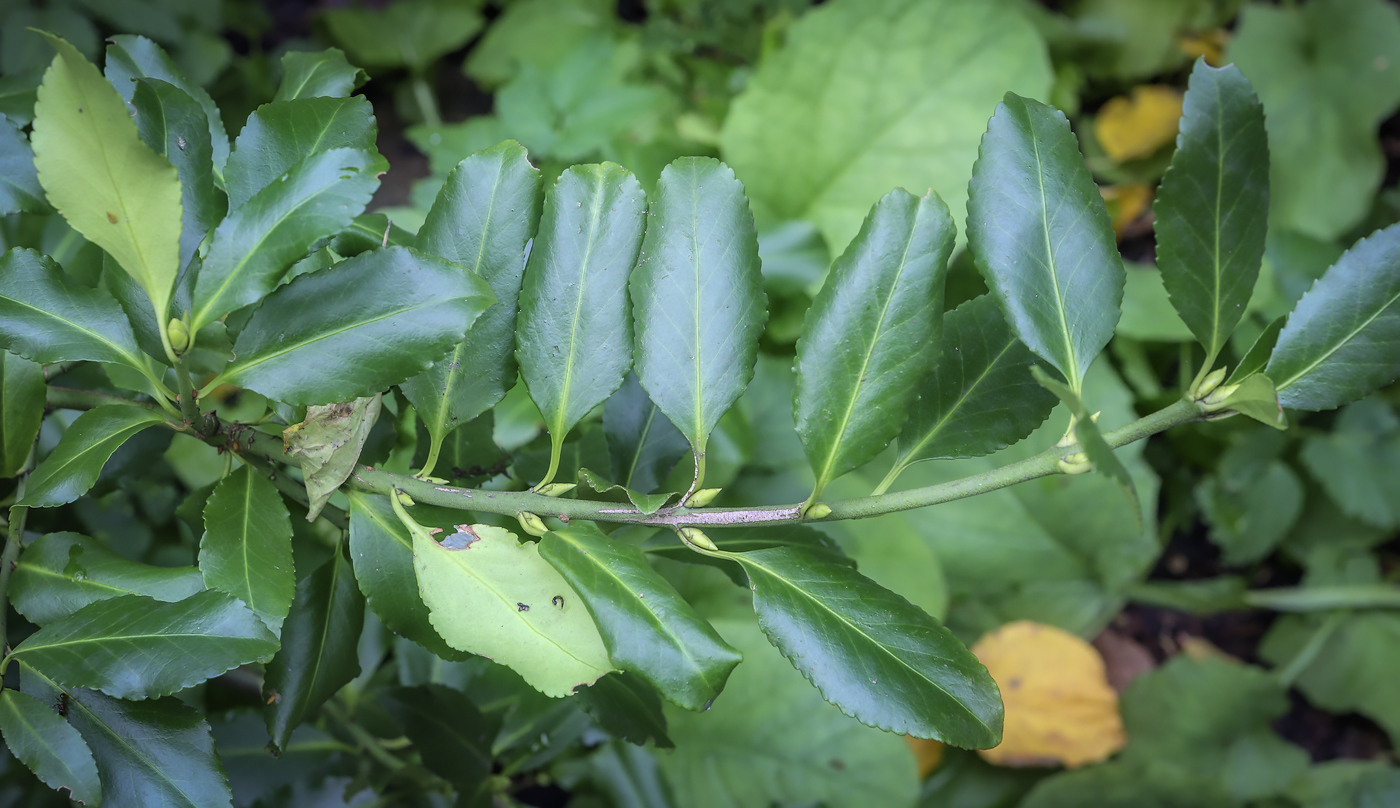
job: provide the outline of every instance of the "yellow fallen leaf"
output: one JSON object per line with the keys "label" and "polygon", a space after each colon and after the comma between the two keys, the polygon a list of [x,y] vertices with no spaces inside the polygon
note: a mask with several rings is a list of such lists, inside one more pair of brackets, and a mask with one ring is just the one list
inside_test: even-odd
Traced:
{"label": "yellow fallen leaf", "polygon": [[914,753],[919,773],[920,779],[926,778],[941,764],[946,746],[941,742],[934,740],[915,738],[911,736],[904,736],[906,742]]}
{"label": "yellow fallen leaf", "polygon": [[1100,192],[1104,199],[1111,218],[1111,224],[1117,238],[1121,240],[1129,226],[1138,220],[1147,211],[1152,199],[1152,191],[1147,186],[1139,184],[1127,184],[1123,185],[1100,187]]}
{"label": "yellow fallen leaf", "polygon": [[1118,96],[1105,103],[1095,118],[1094,133],[1105,153],[1116,163],[1148,157],[1175,139],[1182,111],[1183,93],[1176,88],[1158,85],[1142,85],[1134,88],[1130,96]]}
{"label": "yellow fallen leaf", "polygon": [[972,649],[999,685],[1005,706],[1003,741],[998,747],[978,752],[992,764],[1011,766],[1036,766],[1060,764],[1073,768],[1104,760],[1126,744],[1116,693],[1107,682],[1104,661],[1089,642],[1055,627],[1020,620],[1004,626],[980,639]]}
{"label": "yellow fallen leaf", "polygon": [[1204,57],[1207,63],[1214,67],[1219,67],[1225,63],[1224,51],[1230,40],[1230,33],[1224,29],[1214,29],[1195,33],[1183,35],[1178,38],[1178,46],[1181,52],[1193,59],[1200,57]]}

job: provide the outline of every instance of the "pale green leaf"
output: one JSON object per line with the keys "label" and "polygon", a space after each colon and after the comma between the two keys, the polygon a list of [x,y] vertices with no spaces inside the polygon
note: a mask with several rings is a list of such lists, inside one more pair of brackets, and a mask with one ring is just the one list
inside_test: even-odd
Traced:
{"label": "pale green leaf", "polygon": [[284,430],[285,455],[300,462],[310,505],[306,520],[314,521],[335,491],[347,480],[357,464],[359,456],[380,413],[382,396],[377,394],[349,402],[329,405],[315,405],[307,408],[305,420]]}

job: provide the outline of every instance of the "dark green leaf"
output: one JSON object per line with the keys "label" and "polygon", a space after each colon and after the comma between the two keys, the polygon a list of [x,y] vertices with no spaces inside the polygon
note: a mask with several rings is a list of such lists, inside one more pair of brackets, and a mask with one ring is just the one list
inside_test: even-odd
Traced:
{"label": "dark green leaf", "polygon": [[493,300],[489,287],[476,276],[447,261],[406,248],[394,247],[358,256],[321,271],[298,277],[269,296],[252,316],[235,343],[236,358],[220,375],[220,380],[246,387],[287,404],[318,404],[344,401],[385,389],[418,372],[461,340],[473,321]]}
{"label": "dark green leaf", "polygon": [[312,155],[339,148],[347,148],[372,155],[366,171],[373,174],[388,168],[376,152],[377,126],[371,105],[361,95],[350,98],[317,97],[274,102],[261,106],[251,115],[236,140],[225,171],[230,210],[237,210],[257,193]]}
{"label": "dark green leaf", "polygon": [[459,799],[471,799],[490,792],[493,767],[492,744],[501,726],[498,716],[486,717],[463,692],[436,684],[418,686],[398,688],[386,692],[388,710],[403,728],[405,734],[417,749],[426,768],[451,782],[460,794]]}
{"label": "dark green leaf", "polygon": [[204,510],[205,533],[200,543],[199,565],[205,586],[224,592],[241,600],[267,624],[274,634],[279,634],[293,598],[295,586],[291,540],[292,533],[288,511],[275,487],[250,466],[245,465],[222,480],[213,491]]}
{"label": "dark green leaf", "polygon": [[1265,370],[1287,317],[1279,317],[1265,327],[1243,358],[1225,381],[1226,385],[1237,384],[1254,374]]}
{"label": "dark green leaf", "polygon": [[0,696],[0,731],[9,750],[47,785],[59,791],[67,791],[70,798],[82,804],[98,805],[102,798],[101,785],[92,752],[77,731],[55,711],[54,707],[15,690],[7,689]]}
{"label": "dark green leaf", "polygon": [[1040,385],[1058,397],[1070,411],[1073,421],[1074,436],[1082,452],[1095,469],[1114,480],[1125,493],[1140,524],[1141,520],[1141,510],[1135,484],[1125,465],[1118,458],[1105,440],[1098,425],[1079,394],[1068,386],[1053,378],[1038,366],[1033,366],[1031,370],[1033,376]]}
{"label": "dark green leaf", "polygon": [[744,567],[754,594],[754,607],[765,635],[830,702],[863,723],[896,733],[936,739],[958,746],[987,749],[1000,743],[1003,711],[996,683],[972,653],[932,617],[848,567],[809,550],[787,547],[726,554]]}
{"label": "dark green leaf", "polygon": [[466,158],[452,170],[417,236],[417,248],[470,268],[491,286],[497,302],[474,323],[466,338],[445,358],[400,386],[426,425],[434,446],[440,446],[447,433],[497,404],[516,380],[515,343],[516,318],[527,245],[539,222],[540,172],[530,165],[527,154],[518,144],[508,142]]}
{"label": "dark green leaf", "polygon": [[17,126],[28,125],[32,120],[34,107],[36,100],[36,90],[41,78],[41,73],[36,72],[17,76],[0,76],[0,114],[4,114]]}
{"label": "dark green leaf", "polygon": [[[796,548],[818,555],[831,562],[856,567],[855,561],[846,556],[837,542],[825,533],[806,526],[790,525],[789,526],[743,527],[713,531],[708,536],[720,551],[741,553],[756,550],[786,547]],[[662,531],[646,541],[641,549],[648,554],[675,561],[713,566],[723,571],[740,586],[747,586],[748,582],[736,566],[713,556],[699,553],[687,546],[674,531]]]}
{"label": "dark green leaf", "polygon": [[32,150],[26,137],[8,117],[0,113],[0,216],[21,212],[47,213],[51,210],[39,183]]}
{"label": "dark green leaf", "polygon": [[277,649],[277,640],[257,616],[243,604],[220,592],[204,591],[178,602],[164,602],[137,595],[126,595],[97,602],[28,636],[10,655],[67,687],[89,687],[119,698],[145,699],[172,694],[243,664],[267,658]]}
{"label": "dark green leaf", "polygon": [[1218,355],[1243,313],[1253,291],[1263,257],[1267,227],[1269,157],[1263,110],[1249,82],[1233,64],[1217,69],[1199,59],[1192,73],[1172,162],[1161,183],[1155,205],[1158,266],[1173,305],[1212,359]]}
{"label": "dark green leaf", "polygon": [[632,362],[632,329],[625,286],[642,242],[646,196],[634,176],[618,165],[606,164],[568,168],[547,196],[539,230],[522,283],[516,352],[523,378],[549,429],[554,459],[544,481],[550,480],[566,434],[577,422],[617,390]]}
{"label": "dark green leaf", "polygon": [[1088,804],[1098,808],[1234,808],[1238,804],[1225,793],[1218,783],[1172,769],[1163,772],[1150,766],[1134,766],[1112,762],[1065,773],[1044,780],[1019,803],[1020,808],[1082,808]]}
{"label": "dark green leaf", "polygon": [[756,232],[742,186],[730,168],[710,158],[682,158],[665,167],[658,182],[640,258],[630,286],[636,321],[636,369],[640,382],[657,406],[690,441],[696,462],[695,488],[703,487],[705,444],[720,418],[738,398],[752,378],[766,312],[766,297],[762,288]]}
{"label": "dark green leaf", "polygon": [[[511,457],[496,445],[494,438],[494,410],[488,410],[450,433],[439,448],[439,456],[436,463],[436,476],[453,480],[454,484],[471,485],[506,472]],[[417,442],[411,467],[424,469],[431,447],[431,438],[419,418],[416,430]]]}
{"label": "dark green leaf", "polygon": [[643,745],[649,742],[658,748],[674,748],[674,744],[666,734],[666,723],[662,701],[653,687],[633,674],[615,672],[602,677],[592,685],[579,691],[577,697],[583,709],[605,731],[632,744]]}
{"label": "dark green leaf", "polygon": [[96,482],[103,467],[114,452],[134,434],[165,420],[160,411],[133,405],[118,404],[103,406],[84,413],[73,422],[50,454],[30,475],[22,504],[34,507],[53,507],[71,502],[87,492]]}
{"label": "dark green leaf", "polygon": [[927,459],[978,457],[997,451],[1025,438],[1048,417],[1057,399],[1037,384],[1029,372],[1036,359],[1008,327],[992,296],[984,295],[961,305],[945,316],[941,352],[932,372],[922,383],[922,391],[899,438],[899,467]]}
{"label": "dark green leaf", "polygon": [[131,561],[114,552],[100,542],[77,533],[48,533],[26,548],[15,568],[10,588],[12,603],[18,612],[37,625],[44,625],[69,616],[91,603],[128,594],[142,595],[166,602],[181,601],[204,589],[199,570],[194,567],[159,567]]}
{"label": "dark green leaf", "polygon": [[288,269],[319,243],[349,224],[368,202],[378,183],[371,154],[363,150],[340,148],[315,153],[291,168],[281,180],[260,191],[224,219],[215,231],[195,285],[192,326],[196,331],[226,313],[256,302],[275,289]]}
{"label": "dark green leaf", "polygon": [[600,494],[611,492],[622,494],[635,507],[644,514],[652,514],[662,508],[677,492],[670,492],[655,494],[645,494],[628,488],[622,485],[611,483],[601,476],[585,468],[578,468],[578,483]]}
{"label": "dark green leaf", "polygon": [[944,202],[931,192],[922,199],[898,188],[875,204],[855,239],[836,262],[806,316],[796,351],[796,386],[793,402],[796,427],[816,476],[812,500],[817,500],[828,482],[873,459],[897,435],[918,392],[917,385],[928,373],[939,353],[945,277],[956,231]]}
{"label": "dark green leaf", "polygon": [[1276,386],[1282,406],[1310,411],[1331,409],[1361,398],[1400,376],[1400,259],[1400,225],[1393,225],[1362,240],[1345,253],[1300,300],[1280,333],[1266,372]]}
{"label": "dark green leaf", "polygon": [[548,533],[540,543],[540,554],[552,564],[583,598],[605,642],[613,664],[653,684],[669,701],[691,710],[704,710],[719,693],[741,655],[721,639],[715,630],[696,613],[667,580],[653,570],[638,547],[610,539],[593,525],[578,524]]}
{"label": "dark green leaf", "polygon": [[209,130],[204,111],[195,100],[178,87],[158,79],[145,78],[136,80],[136,87],[130,103],[134,110],[139,136],[150,149],[165,157],[176,167],[181,185],[182,230],[180,238],[179,267],[185,268],[205,236],[227,212],[227,200],[215,185]]}
{"label": "dark green leaf", "polygon": [[416,236],[391,222],[388,216],[382,213],[371,213],[357,216],[348,227],[337,234],[327,246],[336,255],[343,258],[353,257],[362,253],[388,246],[414,246]]}
{"label": "dark green leaf", "polygon": [[22,470],[34,446],[44,414],[46,387],[43,369],[41,365],[0,349],[0,478],[13,477]]}
{"label": "dark green leaf", "polygon": [[308,52],[291,51],[282,55],[282,78],[274,102],[314,97],[346,97],[368,79],[365,71],[350,64],[340,49],[330,48],[322,51]]}
{"label": "dark green leaf", "polygon": [[351,566],[343,552],[337,551],[332,558],[298,582],[292,608],[283,627],[281,651],[267,664],[264,688],[269,701],[265,716],[274,747],[285,747],[292,731],[361,671],[357,651],[365,613],[365,601],[356,585]]}
{"label": "dark green leaf", "polygon": [[1021,341],[1062,373],[1076,392],[1089,365],[1111,337],[1118,319],[1126,276],[1103,201],[1086,167],[1067,119],[1058,110],[1008,92],[990,122],[980,148],[969,190],[968,236],[977,265]]}
{"label": "dark green leaf", "polygon": [[[460,659],[464,655],[446,644],[429,622],[429,610],[420,597],[413,563],[412,536],[396,515],[387,497],[350,491],[350,553],[359,587],[369,605],[388,628],[446,659]],[[469,514],[425,505],[414,507],[414,518],[424,524],[445,529],[452,529],[454,522],[468,522]]]}
{"label": "dark green leaf", "polygon": [[182,74],[168,55],[156,44],[142,36],[120,35],[108,38],[107,58],[104,68],[105,76],[115,87],[124,100],[131,102],[135,89],[135,79],[144,78],[159,79],[175,86],[195,100],[204,111],[209,130],[215,171],[221,173],[230,153],[229,144],[220,112],[209,93],[198,84],[191,81]]}
{"label": "dark green leaf", "polygon": [[605,402],[602,423],[608,446],[613,478],[626,489],[642,493],[650,493],[660,487],[678,460],[685,455],[689,447],[687,440],[651,400],[638,381],[635,373],[628,373],[621,387]]}

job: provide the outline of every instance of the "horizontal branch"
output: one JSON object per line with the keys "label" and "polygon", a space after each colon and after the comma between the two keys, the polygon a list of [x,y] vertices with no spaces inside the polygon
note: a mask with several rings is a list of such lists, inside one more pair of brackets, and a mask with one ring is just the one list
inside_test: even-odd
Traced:
{"label": "horizontal branch", "polygon": [[[940,484],[880,495],[825,502],[832,511],[818,519],[802,516],[799,504],[744,508],[667,508],[649,515],[622,503],[566,498],[553,498],[527,491],[501,491],[454,487],[366,466],[356,466],[347,484],[361,491],[386,494],[399,489],[418,502],[455,509],[505,515],[527,512],[569,521],[574,519],[675,528],[688,527],[713,528],[794,524],[869,518],[974,496],[1059,472],[1059,460],[1080,450],[1074,445],[1052,447],[1038,454],[1003,467]],[[1206,415],[1200,404],[1184,399],[1104,436],[1108,444],[1115,449],[1181,425],[1202,420]],[[287,463],[281,437],[239,424],[223,424],[219,432],[205,439],[211,444],[272,463]],[[85,408],[124,401],[118,398],[84,391],[50,388],[50,406]]]}

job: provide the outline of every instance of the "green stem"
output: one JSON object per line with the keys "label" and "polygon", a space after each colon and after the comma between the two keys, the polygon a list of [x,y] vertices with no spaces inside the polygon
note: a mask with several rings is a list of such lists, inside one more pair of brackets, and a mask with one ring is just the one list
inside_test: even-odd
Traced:
{"label": "green stem", "polygon": [[1245,602],[1248,606],[1285,612],[1309,612],[1342,609],[1366,609],[1377,608],[1400,609],[1400,587],[1379,584],[1369,585],[1352,585],[1320,586],[1289,588],[1278,588],[1250,591],[1245,596]]}
{"label": "green stem", "polygon": [[428,454],[421,468],[416,476],[424,478],[432,477],[439,458],[444,436],[439,434],[430,437],[430,445]]}
{"label": "green stem", "polygon": [[[9,610],[8,591],[9,582],[21,552],[24,531],[27,520],[28,506],[20,505],[12,505],[9,511],[7,537],[3,552],[0,555],[0,653],[8,655],[9,651],[8,638],[8,614]],[[23,500],[28,473],[34,462],[35,450],[31,448],[27,459],[18,477],[15,493],[15,501]]]}
{"label": "green stem", "polygon": [[198,400],[188,370],[186,360],[183,356],[176,364],[175,373],[179,389],[179,402],[182,416],[185,424],[201,438],[209,437],[213,430],[213,426],[201,411],[198,404]]}
{"label": "green stem", "polygon": [[1332,636],[1348,614],[1346,611],[1334,611],[1325,618],[1324,622],[1319,626],[1284,668],[1276,670],[1275,675],[1285,688],[1290,688],[1316,659]]}
{"label": "green stem", "polygon": [[345,731],[369,754],[392,771],[397,771],[405,767],[406,763],[383,748],[378,739],[352,720],[342,707],[333,700],[323,703],[322,711]]}
{"label": "green stem", "polygon": [[430,126],[437,126],[441,124],[441,118],[436,101],[431,89],[422,75],[414,71],[411,81],[413,95],[426,124]]}

